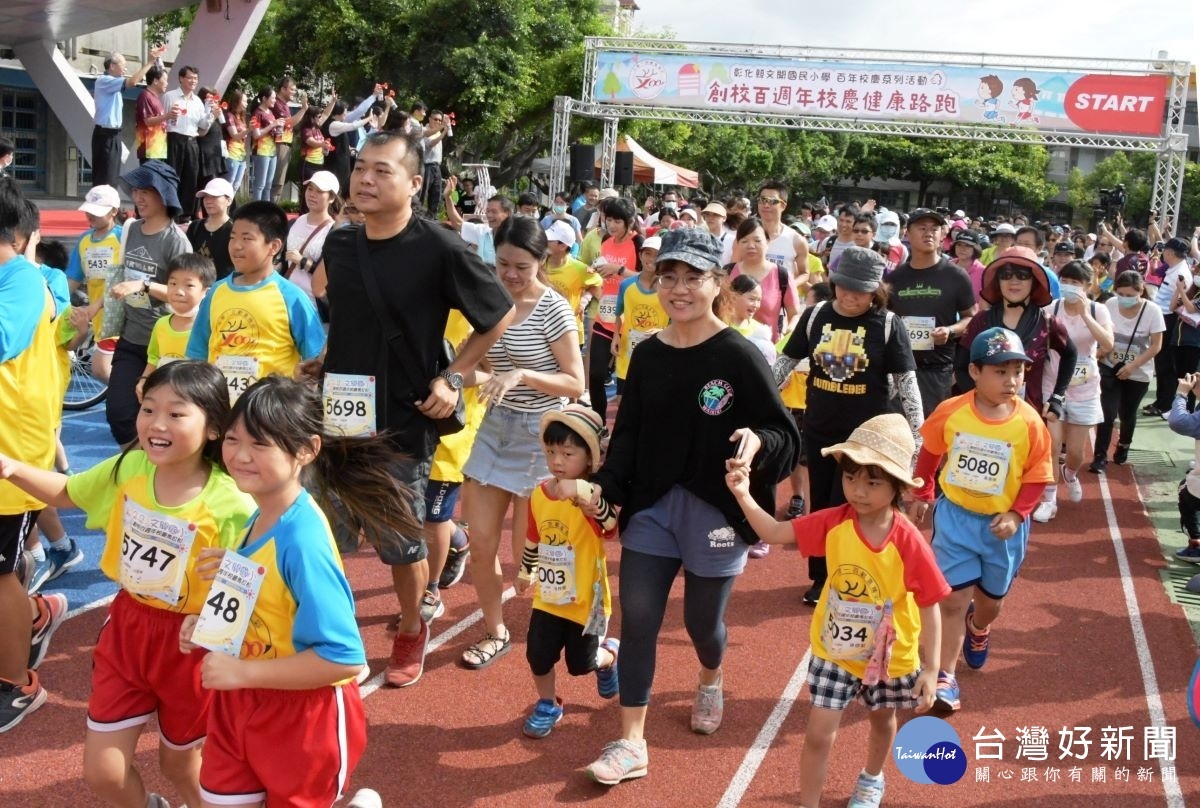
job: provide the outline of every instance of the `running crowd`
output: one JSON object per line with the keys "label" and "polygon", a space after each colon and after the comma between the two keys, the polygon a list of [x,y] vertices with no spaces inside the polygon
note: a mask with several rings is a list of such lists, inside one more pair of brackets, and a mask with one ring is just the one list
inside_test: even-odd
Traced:
{"label": "running crowd", "polygon": [[[811,710],[800,765],[801,804],[817,806],[840,715],[856,699],[869,709],[871,738],[850,806],[879,806],[898,709],[957,711],[962,701],[956,666],[985,667],[993,626],[1023,562],[1031,527],[1082,501],[1081,473],[1127,462],[1140,404],[1157,374],[1159,395],[1143,411],[1200,440],[1200,416],[1191,412],[1200,377],[1198,242],[1116,224],[1089,235],[1020,219],[986,223],[943,210],[888,211],[873,204],[796,205],[784,184],[765,181],[752,199],[648,198],[641,209],[609,188],[514,199],[428,171],[428,132],[406,127],[367,134],[346,177],[324,167],[303,178],[307,211],[294,221],[261,194],[231,210],[235,181],[216,177],[198,191],[206,213],[183,229],[185,179],[156,157],[117,178],[138,216],[119,225],[120,192],[110,184],[93,187],[82,206],[91,226],[69,253],[39,239],[37,208],[0,177],[0,610],[8,617],[0,630],[0,731],[10,731],[47,700],[37,670],[68,607],[64,594],[40,592],[84,558],[54,509],[79,508],[106,538],[99,566],[120,587],[94,651],[84,757],[86,783],[108,805],[161,808],[168,800],[147,791],[133,761],[142,728],[157,717],[162,772],[186,805],[335,804],[367,743],[359,683],[371,676],[340,556],[369,546],[391,571],[398,607],[385,683],[406,688],[422,679],[431,623],[444,613],[440,591],[470,575],[483,616],[483,634],[461,651],[461,665],[480,670],[508,655],[517,639],[505,620],[500,544],[509,511],[516,592],[533,597],[524,648],[535,695],[522,733],[545,739],[564,715],[555,672],[595,676],[599,698],[620,700],[619,729],[586,773],[606,786],[648,774],[646,730],[658,638],[674,580],[684,572],[683,619],[699,663],[690,728],[709,735],[722,725],[726,607],[745,565],[775,544],[795,544],[807,559],[812,608]],[[66,352],[91,335],[108,381],[107,420],[120,452],[93,468],[71,473],[58,440]],[[1200,564],[1200,476],[1180,486],[1180,511],[1191,539],[1178,558]],[[617,592],[610,591],[605,541],[620,538]],[[776,487],[788,480],[791,499],[777,520]],[[348,805],[379,805],[378,794],[361,788]],[[608,630],[614,603],[620,608],[620,639]]]}

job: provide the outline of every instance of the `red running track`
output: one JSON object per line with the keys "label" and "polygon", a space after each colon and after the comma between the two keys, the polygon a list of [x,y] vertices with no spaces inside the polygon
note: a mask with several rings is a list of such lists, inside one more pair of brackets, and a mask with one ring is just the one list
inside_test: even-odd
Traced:
{"label": "red running track", "polygon": [[[725,723],[717,734],[703,738],[687,730],[697,666],[681,622],[681,583],[676,584],[660,643],[657,676],[648,724],[650,776],[608,789],[590,782],[580,771],[619,730],[618,704],[598,699],[593,678],[571,679],[559,673],[566,717],[548,738],[536,742],[521,736],[520,725],[536,697],[522,652],[529,600],[513,599],[505,609],[517,643],[512,653],[484,671],[466,671],[455,664],[462,649],[481,634],[469,580],[445,592],[448,613],[436,622],[424,679],[409,689],[372,691],[366,700],[370,726],[368,750],[351,787],[373,786],[390,806],[538,806],[603,800],[605,806],[778,806],[798,804],[798,762],[809,705],[802,670],[811,612],[799,604],[806,583],[802,558],[793,550],[775,549],[766,560],[751,561],[734,592],[729,611]],[[961,671],[964,708],[950,719],[967,751],[968,767],[962,782],[946,787],[910,783],[888,762],[886,806],[1087,806],[1091,808],[1200,804],[1200,732],[1188,720],[1183,692],[1197,655],[1195,641],[1179,608],[1169,602],[1158,575],[1165,562],[1126,467],[1113,467],[1108,483],[1128,572],[1126,583],[1140,618],[1133,620],[1096,476],[1086,475],[1084,503],[1063,504],[1051,525],[1035,526],[1028,560],[994,631],[991,658],[984,672]],[[80,763],[91,646],[103,618],[101,608],[71,619],[56,635],[42,671],[51,701],[16,730],[0,736],[0,806],[98,806],[81,780]],[[391,645],[384,626],[396,607],[385,568],[366,551],[346,559],[373,673],[382,671]],[[866,730],[865,709],[855,704],[847,713],[832,755],[824,805],[845,805],[863,759]],[[1158,762],[1143,757],[1143,729],[1152,723],[1151,703],[1176,731],[1175,785],[1165,788]],[[1016,727],[1049,729],[1048,761],[1017,760]],[[1059,728],[1090,727],[1093,744],[1083,761],[1059,761]],[[1132,759],[1103,759],[1098,736],[1108,727],[1132,726]],[[1003,761],[977,760],[975,736],[983,728],[1004,734]],[[152,788],[166,788],[154,765],[156,738],[144,737],[138,762]],[[1152,663],[1157,695],[1142,673],[1144,659]],[[1032,767],[1038,782],[1022,782],[1022,769]],[[1059,768],[1059,780],[1046,781],[1047,766]],[[1119,766],[1129,767],[1129,782],[1116,780]],[[1072,764],[1080,767],[1079,782],[1070,782]],[[977,782],[986,765],[991,782]],[[1101,767],[1107,782],[1092,782]],[[783,697],[799,688],[794,703]]]}

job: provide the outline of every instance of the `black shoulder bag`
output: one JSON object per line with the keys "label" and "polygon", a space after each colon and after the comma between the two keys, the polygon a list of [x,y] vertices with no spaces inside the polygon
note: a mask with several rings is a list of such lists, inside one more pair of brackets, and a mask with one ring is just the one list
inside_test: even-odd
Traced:
{"label": "black shoulder bag", "polygon": [[[417,365],[417,361],[411,345],[399,324],[392,318],[383,303],[384,299],[371,266],[365,232],[360,226],[356,242],[359,267],[369,299],[384,330],[389,347],[401,362],[404,370],[415,390],[428,389],[429,380]],[[456,406],[451,416],[441,419],[432,419],[439,436],[455,434],[463,429],[466,422],[464,392],[459,391]],[[440,358],[438,372],[444,370],[455,360],[455,348],[448,340],[442,339],[443,354]]]}

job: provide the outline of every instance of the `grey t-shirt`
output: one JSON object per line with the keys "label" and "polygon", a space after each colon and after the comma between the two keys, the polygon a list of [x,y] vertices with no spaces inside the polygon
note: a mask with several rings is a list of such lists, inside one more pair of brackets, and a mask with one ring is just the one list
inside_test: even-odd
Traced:
{"label": "grey t-shirt", "polygon": [[[169,262],[176,256],[191,251],[191,247],[185,235],[172,223],[161,231],[152,235],[145,235],[142,231],[143,220],[134,220],[124,224],[128,234],[122,259],[124,266],[124,280],[150,281],[165,284],[167,280]],[[124,323],[121,330],[121,338],[137,345],[148,345],[153,328],[157,320],[169,312],[166,304],[151,297],[145,293],[139,292],[124,298],[125,312]]]}

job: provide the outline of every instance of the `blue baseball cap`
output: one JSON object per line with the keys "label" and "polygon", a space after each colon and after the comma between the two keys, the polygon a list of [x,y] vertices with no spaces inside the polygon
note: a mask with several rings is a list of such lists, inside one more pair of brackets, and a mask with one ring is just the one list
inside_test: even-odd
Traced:
{"label": "blue baseball cap", "polygon": [[1025,353],[1022,341],[1016,333],[1001,327],[993,327],[979,333],[972,342],[970,352],[970,363],[984,365],[1001,364],[1013,360],[1017,360],[1027,363],[1032,363],[1032,359]]}

